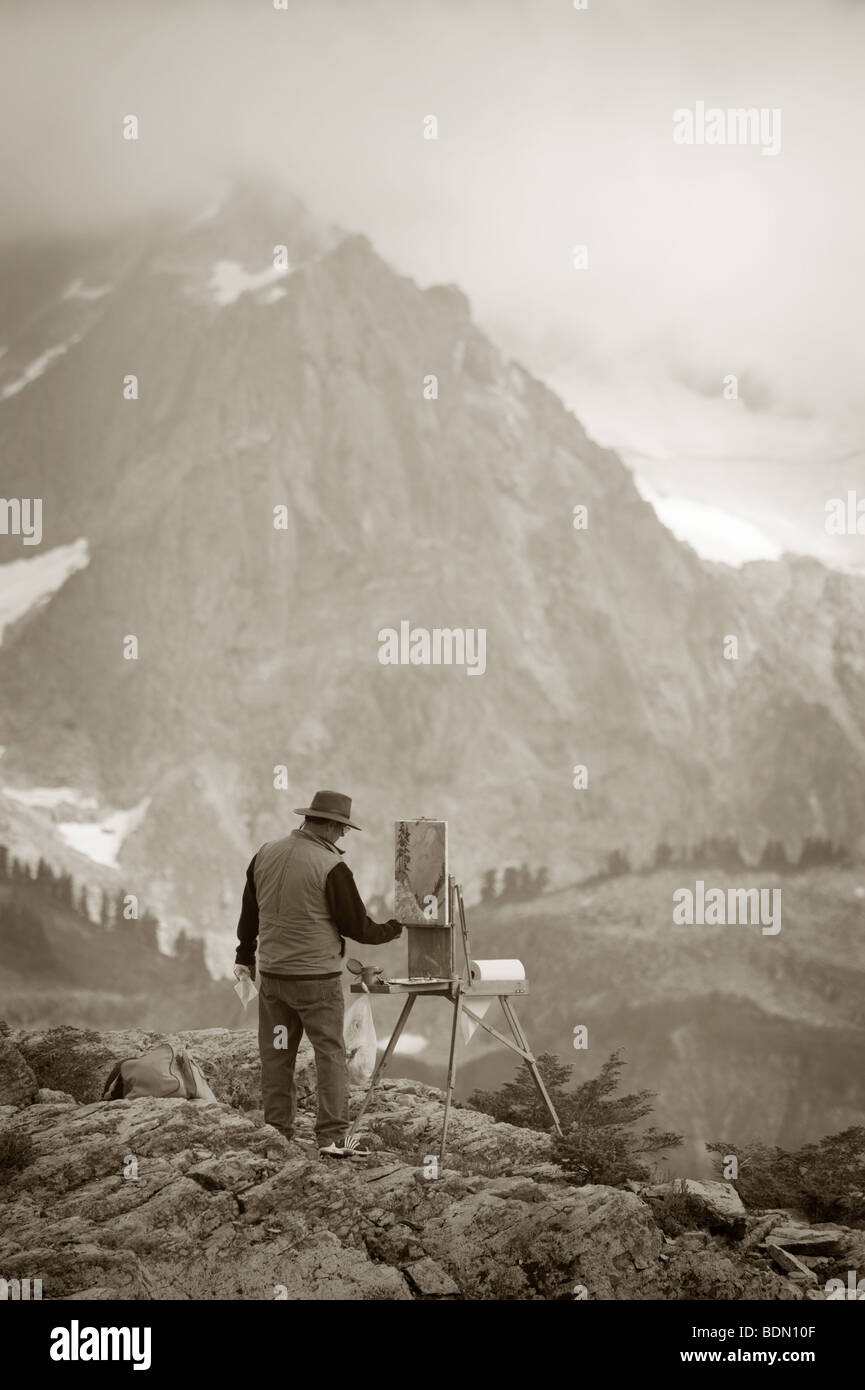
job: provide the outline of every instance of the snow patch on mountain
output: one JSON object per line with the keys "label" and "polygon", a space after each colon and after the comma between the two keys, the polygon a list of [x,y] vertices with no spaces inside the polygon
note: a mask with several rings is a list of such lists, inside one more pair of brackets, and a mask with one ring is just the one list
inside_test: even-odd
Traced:
{"label": "snow patch on mountain", "polygon": [[151,797],[145,797],[138,805],[125,811],[114,811],[98,822],[60,822],[56,828],[67,845],[96,863],[113,868],[118,868],[117,857],[126,838],[135,830],[145,817],[151,801]]}
{"label": "snow patch on mountain", "polygon": [[23,788],[4,786],[1,790],[6,797],[28,806],[43,809],[52,809],[60,805],[67,804],[76,806],[83,810],[94,810],[99,806],[96,798],[69,787],[45,787]]}
{"label": "snow patch on mountain", "polygon": [[75,571],[85,568],[90,560],[88,544],[86,538],[80,538],[73,543],[57,547],[32,558],[16,560],[0,566],[0,646],[6,626],[17,620],[35,606],[44,605]]}
{"label": "snow patch on mountain", "polygon": [[220,260],[213,266],[209,286],[215,303],[223,307],[235,302],[243,293],[264,288],[291,273],[291,267],[279,267],[269,266],[258,272],[247,272],[239,262],[230,260]]}
{"label": "snow patch on mountain", "polygon": [[220,211],[225,200],[224,194],[210,201],[198,214],[192,217],[181,229],[181,234],[185,235],[213,220]]}
{"label": "snow patch on mountain", "polygon": [[704,559],[739,567],[747,562],[760,559],[777,560],[783,552],[776,542],[754,525],[721,509],[680,496],[661,494],[643,477],[634,473],[634,483],[644,500],[650,503],[659,519],[678,540],[688,543]]}
{"label": "snow patch on mountain", "polygon": [[100,299],[110,292],[113,286],[109,284],[87,287],[81,278],[76,278],[64,291],[62,298],[68,300],[76,299],[90,302]]}
{"label": "snow patch on mountain", "polygon": [[34,381],[43,375],[51,363],[68,352],[69,348],[79,342],[83,334],[77,333],[65,342],[53,346],[30,363],[19,377],[8,383],[0,391],[0,400],[5,400],[17,394]]}

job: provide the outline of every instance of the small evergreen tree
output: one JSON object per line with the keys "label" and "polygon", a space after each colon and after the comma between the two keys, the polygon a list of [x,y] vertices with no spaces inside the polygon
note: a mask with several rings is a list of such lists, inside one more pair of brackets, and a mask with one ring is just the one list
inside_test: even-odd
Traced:
{"label": "small evergreen tree", "polygon": [[840,863],[844,863],[848,856],[843,846],[834,846],[831,841],[825,838],[809,837],[803,843],[797,863],[797,867],[804,868]]}
{"label": "small evergreen tree", "polygon": [[497,870],[494,868],[490,868],[483,874],[481,889],[481,901],[485,903],[490,903],[494,901],[496,897],[497,885]]}
{"label": "small evergreen tree", "polygon": [[113,927],[115,918],[114,911],[114,905],[107,889],[103,889],[101,895],[100,924],[104,929],[109,930]]}
{"label": "small evergreen tree", "polygon": [[721,865],[725,870],[734,871],[745,867],[738,842],[733,835],[724,838],[721,842]]}
{"label": "small evergreen tree", "polygon": [[735,1155],[738,1161],[738,1175],[731,1180],[748,1208],[791,1207],[803,1209],[811,1222],[833,1221],[861,1228],[865,1227],[865,1125],[852,1127],[792,1151],[754,1141],[737,1146],[726,1141],[710,1142],[706,1147],[715,1157],[715,1168],[719,1177],[723,1177],[728,1156]]}
{"label": "small evergreen tree", "polygon": [[616,849],[607,855],[606,877],[618,877],[630,873],[630,864],[627,856],[623,851]]}
{"label": "small evergreen tree", "polygon": [[584,1083],[576,1089],[574,1103],[568,1107],[568,1124],[563,1137],[554,1139],[554,1157],[566,1172],[581,1183],[603,1183],[618,1186],[628,1180],[644,1181],[650,1177],[650,1168],[643,1160],[645,1155],[658,1155],[669,1149],[681,1146],[684,1138],[671,1131],[659,1131],[654,1125],[636,1134],[631,1127],[651,1114],[656,1095],[647,1089],[621,1096],[613,1096],[620,1083],[620,1072],[625,1064],[618,1050],[605,1061],[597,1078]]}
{"label": "small evergreen tree", "polygon": [[38,888],[45,892],[53,895],[55,882],[53,873],[48,863],[40,856],[37,865],[35,879]]}
{"label": "small evergreen tree", "polygon": [[[496,1121],[544,1131],[551,1126],[550,1116],[527,1069],[521,1065],[513,1080],[505,1083],[497,1092],[475,1091],[469,1098],[468,1104],[473,1108],[493,1116]],[[564,1088],[571,1079],[573,1067],[560,1062],[554,1054],[542,1052],[537,1059],[538,1070],[561,1121],[562,1113],[559,1107],[568,1104]]]}
{"label": "small evergreen tree", "polygon": [[198,983],[208,976],[204,952],[204,941],[200,938],[189,935],[182,929],[178,934],[175,944],[176,969],[183,982]]}
{"label": "small evergreen tree", "polygon": [[[538,1057],[538,1069],[565,1134],[553,1140],[554,1160],[579,1184],[596,1182],[619,1186],[628,1179],[645,1180],[651,1173],[643,1158],[682,1145],[682,1137],[672,1132],[660,1132],[654,1126],[635,1134],[632,1127],[651,1113],[656,1095],[647,1090],[616,1097],[624,1061],[617,1050],[605,1061],[598,1076],[566,1091],[574,1066],[561,1063],[553,1054],[545,1053]],[[498,1092],[474,1092],[468,1104],[493,1116],[497,1121],[545,1131],[551,1127],[550,1115],[527,1069],[521,1068],[512,1082],[505,1083]]]}
{"label": "small evergreen tree", "polygon": [[503,900],[515,901],[519,894],[519,876],[516,868],[512,866],[507,866],[504,871],[502,890],[500,896]]}
{"label": "small evergreen tree", "polygon": [[148,954],[158,954],[159,950],[158,937],[159,920],[148,907],[144,912],[139,922],[134,924],[138,929],[138,939],[143,950]]}
{"label": "small evergreen tree", "polygon": [[780,842],[772,840],[767,842],[760,860],[759,868],[771,871],[783,871],[790,867],[786,852],[783,846]]}
{"label": "small evergreen tree", "polygon": [[37,975],[49,972],[54,963],[53,954],[41,919],[24,902],[14,899],[0,912],[0,959],[7,966],[30,975]]}

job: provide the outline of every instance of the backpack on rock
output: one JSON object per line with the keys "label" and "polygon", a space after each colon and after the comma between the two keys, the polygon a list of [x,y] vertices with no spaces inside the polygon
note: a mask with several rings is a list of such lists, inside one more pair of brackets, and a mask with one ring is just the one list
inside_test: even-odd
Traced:
{"label": "backpack on rock", "polygon": [[217,1100],[197,1064],[185,1047],[165,1043],[150,1048],[139,1057],[124,1059],[114,1066],[106,1082],[102,1097],[107,1099],[134,1098],[149,1096],[165,1098],[182,1098],[213,1103]]}

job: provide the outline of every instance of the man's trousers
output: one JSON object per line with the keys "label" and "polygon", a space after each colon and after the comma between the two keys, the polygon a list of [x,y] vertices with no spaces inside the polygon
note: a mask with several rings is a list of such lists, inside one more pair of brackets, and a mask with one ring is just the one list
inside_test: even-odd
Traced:
{"label": "man's trousers", "polygon": [[294,1074],[297,1054],[302,1035],[305,1031],[314,1050],[317,1078],[318,1108],[315,1132],[319,1146],[342,1142],[349,1126],[347,1065],[343,1034],[344,1006],[341,976],[321,979],[293,979],[261,973],[259,997],[259,1044],[265,1121],[290,1138],[294,1127],[297,1104]]}

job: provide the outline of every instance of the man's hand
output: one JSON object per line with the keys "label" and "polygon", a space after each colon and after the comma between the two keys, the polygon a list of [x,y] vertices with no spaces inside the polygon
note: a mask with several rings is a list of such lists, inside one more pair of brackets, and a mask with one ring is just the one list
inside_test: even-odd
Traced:
{"label": "man's hand", "polygon": [[238,981],[245,977],[251,979],[253,978],[249,968],[243,965],[235,965],[234,970],[234,976]]}

